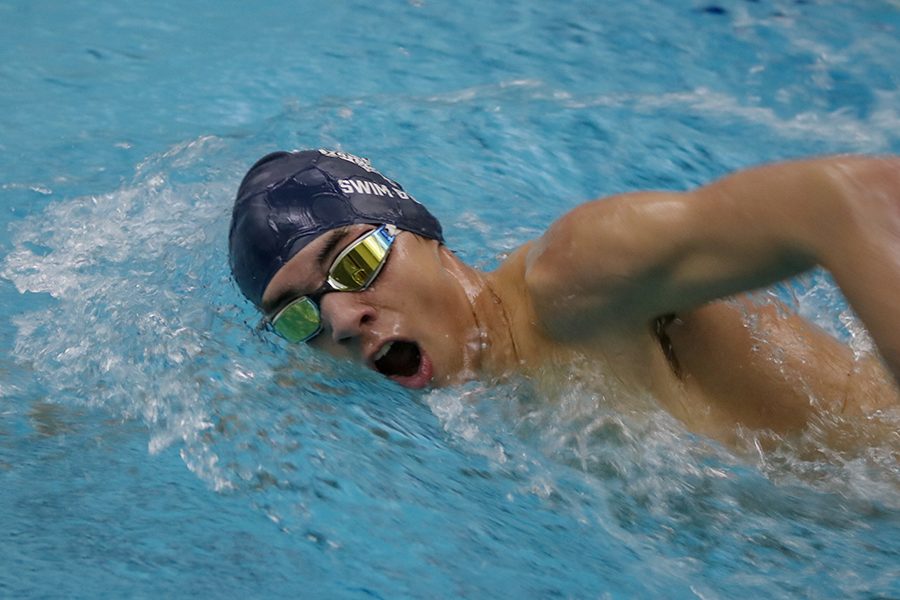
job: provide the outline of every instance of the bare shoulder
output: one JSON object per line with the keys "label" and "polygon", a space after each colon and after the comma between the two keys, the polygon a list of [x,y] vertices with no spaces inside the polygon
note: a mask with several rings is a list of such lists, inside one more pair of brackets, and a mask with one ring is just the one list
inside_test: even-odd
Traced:
{"label": "bare shoulder", "polygon": [[591,201],[574,208],[552,224],[544,235],[528,246],[524,260],[525,283],[539,314],[550,328],[566,338],[595,334],[611,327],[641,329],[655,316],[645,302],[654,297],[646,292],[659,291],[650,272],[691,239],[696,227],[691,224],[690,194],[671,192],[635,192]]}
{"label": "bare shoulder", "polygon": [[562,279],[570,280],[563,273],[573,266],[589,266],[592,274],[629,271],[629,262],[646,254],[646,246],[654,244],[661,232],[666,232],[666,238],[685,230],[690,211],[685,209],[690,202],[690,193],[664,192],[634,192],[595,200],[579,205],[551,224],[545,233],[528,248],[527,267],[531,284],[537,287],[560,285]]}

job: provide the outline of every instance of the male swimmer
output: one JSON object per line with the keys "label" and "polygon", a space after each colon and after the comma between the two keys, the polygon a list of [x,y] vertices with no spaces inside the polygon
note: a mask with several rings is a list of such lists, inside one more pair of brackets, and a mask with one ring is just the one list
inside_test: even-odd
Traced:
{"label": "male swimmer", "polygon": [[[784,432],[802,429],[815,414],[866,415],[900,403],[900,157],[841,156],[781,163],[742,171],[690,192],[635,192],[582,204],[552,224],[543,236],[518,248],[491,274],[466,266],[444,244],[440,223],[398,184],[377,172],[367,160],[343,152],[313,150],[271,153],[253,165],[239,187],[229,235],[231,267],[240,289],[262,312],[269,327],[280,336],[359,362],[408,388],[451,385],[473,378],[498,379],[517,372],[542,380],[567,377],[576,364],[598,373],[597,383],[613,381],[627,393],[650,395],[696,433],[727,440],[738,427]],[[818,266],[828,269],[872,336],[881,356],[860,356],[812,324],[774,304],[761,304],[739,295]]]}

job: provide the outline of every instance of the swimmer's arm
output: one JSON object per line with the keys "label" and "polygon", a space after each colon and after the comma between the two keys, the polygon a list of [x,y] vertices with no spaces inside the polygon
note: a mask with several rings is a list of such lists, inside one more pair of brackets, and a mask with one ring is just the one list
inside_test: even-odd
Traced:
{"label": "swimmer's arm", "polygon": [[738,172],[692,192],[678,193],[657,192],[629,194],[583,204],[559,220],[531,247],[526,262],[526,279],[539,316],[549,328],[568,336],[590,334],[590,324],[628,326],[643,324],[665,314],[687,310],[719,298],[764,286],[821,264],[830,271],[869,330],[896,377],[900,380],[900,157],[870,158],[845,156],[775,164]]}

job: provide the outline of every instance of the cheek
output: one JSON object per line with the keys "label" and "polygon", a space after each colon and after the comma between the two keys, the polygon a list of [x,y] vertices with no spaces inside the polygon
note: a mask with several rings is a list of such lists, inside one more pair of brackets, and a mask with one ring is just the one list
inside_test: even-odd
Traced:
{"label": "cheek", "polygon": [[431,318],[441,317],[440,321],[456,317],[458,300],[456,290],[451,286],[442,273],[422,273],[417,276],[413,276],[407,287],[411,293],[407,295],[411,299],[415,298],[415,306],[408,306],[412,310],[421,312],[423,316],[427,315]]}
{"label": "cheek", "polygon": [[459,286],[441,271],[442,276],[431,276],[421,282],[416,291],[417,301],[407,308],[406,314],[412,317],[413,322],[424,340],[431,342],[433,351],[457,349],[463,344],[475,327],[471,309]]}
{"label": "cheek", "polygon": [[383,272],[385,285],[390,288],[391,308],[396,310],[409,332],[423,340],[442,344],[448,340],[455,344],[460,342],[458,338],[474,325],[472,313],[465,295],[457,282],[441,265],[438,255],[430,248],[415,247],[413,252],[400,251],[397,256],[400,260],[387,264]]}
{"label": "cheek", "polygon": [[457,384],[477,377],[483,349],[483,339],[467,299],[459,286],[435,286],[428,291],[435,291],[439,293],[429,293],[425,310],[417,318],[417,325],[424,329],[422,339],[432,359],[435,369],[435,384],[440,385]]}

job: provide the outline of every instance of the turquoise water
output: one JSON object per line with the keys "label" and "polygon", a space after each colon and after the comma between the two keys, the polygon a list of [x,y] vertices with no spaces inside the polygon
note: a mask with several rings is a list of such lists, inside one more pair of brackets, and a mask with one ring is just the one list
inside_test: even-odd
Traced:
{"label": "turquoise water", "polygon": [[[624,399],[576,387],[544,399],[523,381],[414,394],[367,373],[255,333],[256,316],[229,279],[225,249],[231,202],[239,177],[258,156],[275,148],[331,146],[363,155],[421,199],[443,221],[449,244],[468,261],[486,268],[584,199],[635,188],[687,188],[738,167],[775,159],[830,152],[900,152],[900,9],[896,2],[787,1],[566,3],[516,2],[190,2],[49,2],[0,2],[0,302],[0,596],[9,597],[361,597],[863,598],[900,597],[900,444],[888,440],[854,452],[821,449],[816,431],[759,454],[753,434],[737,452],[689,434],[648,399]],[[857,348],[869,343],[828,278],[819,272],[773,291]]]}

